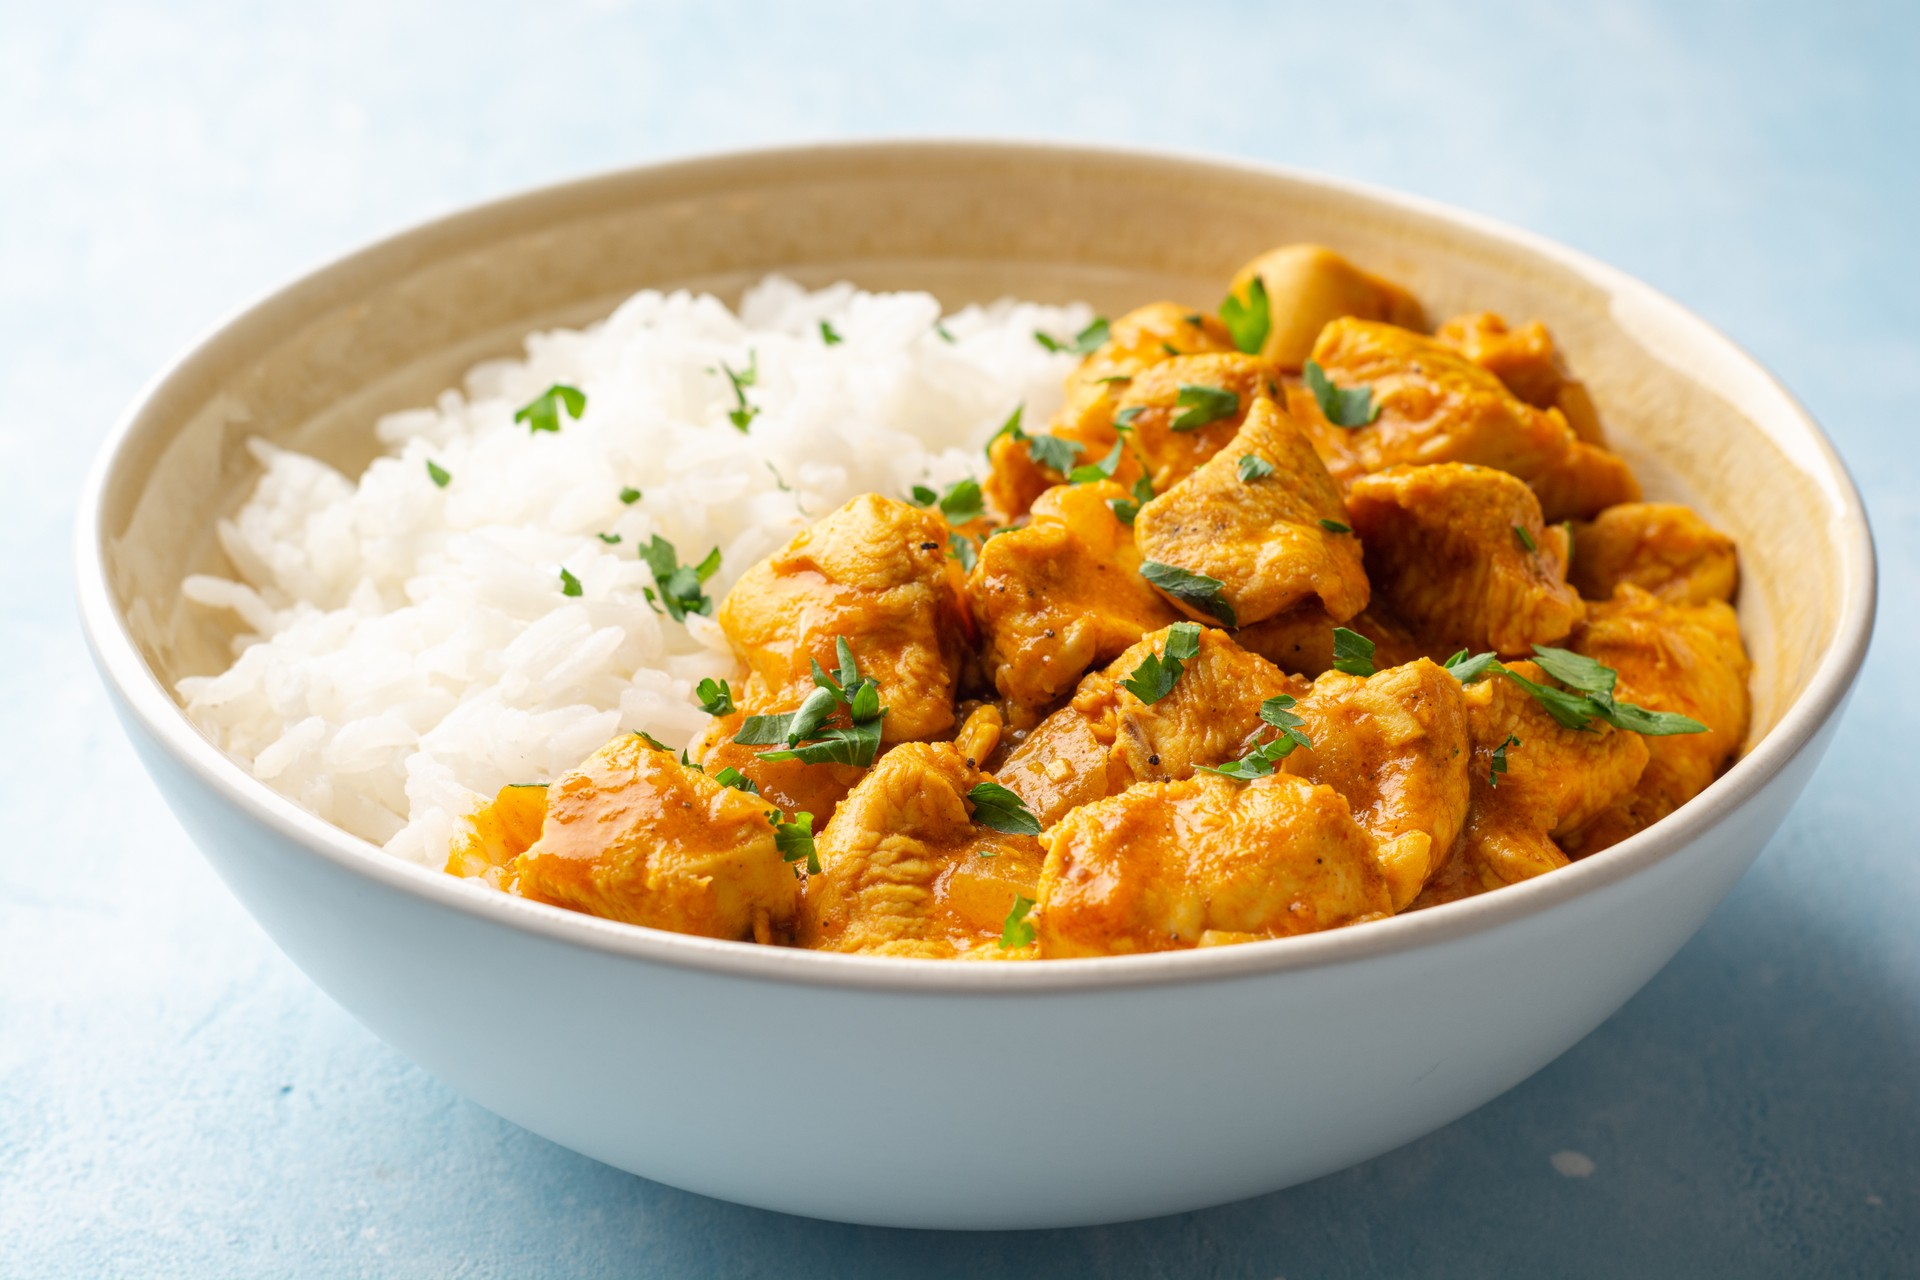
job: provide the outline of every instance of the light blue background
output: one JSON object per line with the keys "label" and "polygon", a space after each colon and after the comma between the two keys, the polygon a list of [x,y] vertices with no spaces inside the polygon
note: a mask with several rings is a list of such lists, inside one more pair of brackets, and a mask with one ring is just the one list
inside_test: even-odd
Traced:
{"label": "light blue background", "polygon": [[[720,4],[73,6],[0,2],[0,520],[0,772],[9,782],[0,859],[0,1275],[1044,1275],[1326,1277],[1377,1275],[1916,1275],[1920,1267],[1920,872],[1915,863],[1917,416],[1920,399],[1920,21],[1900,6],[1609,5],[1584,14],[1556,4],[947,6],[812,4],[756,10]],[[146,378],[218,317],[291,275],[372,236],[477,199],[599,168],[747,144],[886,132],[1132,141],[1256,157],[1400,187],[1498,216],[1583,248],[1670,291],[1751,348],[1823,419],[1866,490],[1884,563],[1880,636],[1846,727],[1785,830],[1696,940],[1621,1014],[1532,1081],[1450,1128],[1372,1163],[1289,1192],[1184,1217],[1097,1230],[967,1237],[840,1227],[737,1208],[618,1174],[522,1132],[465,1102],[377,1042],[308,984],[231,901],[167,814],[109,717],[71,618],[68,547],[71,497],[102,433]],[[1548,1159],[1564,1149],[1592,1157],[1591,1177],[1562,1177]]]}

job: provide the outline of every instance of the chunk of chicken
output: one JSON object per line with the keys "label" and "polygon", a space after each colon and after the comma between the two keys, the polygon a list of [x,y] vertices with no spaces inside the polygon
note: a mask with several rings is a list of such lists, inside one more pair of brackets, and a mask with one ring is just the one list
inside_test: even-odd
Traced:
{"label": "chunk of chicken", "polygon": [[1356,480],[1346,503],[1354,527],[1367,542],[1366,568],[1385,606],[1431,649],[1490,649],[1513,656],[1530,653],[1532,643],[1549,644],[1565,637],[1582,615],[1583,603],[1565,579],[1569,539],[1563,526],[1546,527],[1531,490],[1504,471],[1459,463],[1419,467],[1398,467]]}
{"label": "chunk of chicken", "polygon": [[1733,609],[1721,599],[1692,604],[1665,601],[1625,583],[1611,600],[1591,605],[1585,625],[1575,633],[1571,648],[1617,670],[1616,698],[1652,709],[1681,713],[1707,725],[1707,733],[1649,737],[1650,760],[1638,785],[1565,841],[1569,852],[1578,855],[1609,847],[1673,812],[1711,783],[1736,755],[1747,734],[1751,706],[1748,685],[1750,666]]}
{"label": "chunk of chicken", "polygon": [[1163,951],[1274,938],[1328,929],[1389,914],[1392,900],[1376,859],[1375,842],[1355,821],[1338,792],[1283,773],[1243,785],[1210,774],[1176,782],[1148,783],[1076,810],[1044,836],[1048,849],[1036,916],[1040,955],[1049,959]]}
{"label": "chunk of chicken", "polygon": [[1029,706],[1052,702],[1072,688],[1090,667],[1111,659],[1147,634],[1181,618],[1139,575],[1140,558],[1131,529],[1115,515],[1112,503],[1129,499],[1125,488],[1105,482],[1051,488],[1034,504],[1029,525],[987,539],[967,583],[968,599],[983,640],[985,665],[1002,697]]}
{"label": "chunk of chicken", "polygon": [[1698,604],[1713,600],[1731,601],[1737,587],[1738,571],[1735,544],[1683,505],[1657,503],[1631,503],[1611,507],[1590,522],[1575,525],[1569,579],[1589,600],[1608,600],[1620,584],[1629,583],[1673,603]]}
{"label": "chunk of chicken", "polygon": [[[742,745],[733,741],[748,712],[740,710],[713,719],[688,748],[690,758],[697,760],[708,775],[717,775],[729,766],[754,783],[759,793],[770,805],[788,813],[803,811],[814,815],[816,829],[830,819],[839,803],[867,771],[861,766],[835,763],[808,764],[794,759],[767,761],[762,755],[775,747]],[[848,722],[844,712],[837,712],[827,723],[832,726],[845,726]]]}
{"label": "chunk of chicken", "polygon": [[896,748],[879,761],[847,798],[815,842],[822,872],[807,879],[798,932],[800,945],[826,950],[924,958],[1024,958],[1031,950],[1002,950],[998,944],[1016,896],[1033,897],[1044,852],[1034,836],[1006,834],[976,823],[966,794],[991,777],[970,766],[953,744],[912,743]]}
{"label": "chunk of chicken", "polygon": [[1307,601],[1277,616],[1235,631],[1235,638],[1243,647],[1268,659],[1288,672],[1313,678],[1333,668],[1334,627],[1342,626],[1359,634],[1375,644],[1374,662],[1380,668],[1402,665],[1429,654],[1405,625],[1394,618],[1376,601],[1352,618],[1337,624],[1317,601]]}
{"label": "chunk of chicken", "polygon": [[1536,320],[1516,330],[1510,328],[1502,317],[1489,311],[1456,316],[1444,323],[1435,333],[1436,340],[1455,349],[1475,363],[1495,374],[1518,398],[1540,409],[1557,408],[1580,439],[1596,446],[1605,443],[1597,412],[1584,384],[1573,377],[1546,327]]}
{"label": "chunk of chicken", "polygon": [[[1113,421],[1129,429],[1128,447],[1114,478],[1129,487],[1144,468],[1155,492],[1164,493],[1226,447],[1235,437],[1258,399],[1278,397],[1279,370],[1271,362],[1256,357],[1233,353],[1173,357],[1142,370],[1120,396]],[[1205,403],[1207,392],[1233,397],[1232,405]]]}
{"label": "chunk of chicken", "polygon": [[491,888],[503,888],[510,864],[539,838],[546,811],[546,786],[542,784],[509,784],[498,791],[495,798],[470,815],[468,833],[454,844],[444,870],[451,875],[484,880]]}
{"label": "chunk of chicken", "polygon": [[799,908],[800,888],[790,867],[781,860],[765,800],[721,784],[633,734],[615,740],[549,785],[541,837],[512,863],[511,886],[521,896],[613,920],[717,938],[766,942],[789,931]]}
{"label": "chunk of chicken", "polygon": [[1623,462],[1604,450],[1580,440],[1557,409],[1540,410],[1519,399],[1492,373],[1441,342],[1392,325],[1345,319],[1329,323],[1316,341],[1313,357],[1333,383],[1344,389],[1367,387],[1379,412],[1374,423],[1346,430],[1323,417],[1313,396],[1297,386],[1289,391],[1289,402],[1336,478],[1348,484],[1359,476],[1402,464],[1473,463],[1512,473],[1534,487],[1547,520],[1590,516],[1610,505],[1639,499],[1639,486]]}
{"label": "chunk of chicken", "polygon": [[857,497],[810,527],[738,579],[719,610],[718,621],[749,673],[741,703],[752,715],[795,710],[813,689],[812,662],[830,671],[837,669],[836,639],[846,638],[863,674],[877,681],[889,710],[881,731],[885,742],[930,738],[949,731],[954,721],[954,695],[968,629],[964,608],[947,567],[947,527],[941,517],[874,493]]}
{"label": "chunk of chicken", "polygon": [[[1315,598],[1336,621],[1350,618],[1367,605],[1369,589],[1358,540],[1351,533],[1331,531],[1322,521],[1343,525],[1347,515],[1337,487],[1304,434],[1272,399],[1258,398],[1232,443],[1184,480],[1140,508],[1134,532],[1143,557],[1221,581],[1220,596],[1232,612],[1221,620],[1240,625],[1256,623]],[[1269,467],[1270,473],[1242,480],[1239,462],[1251,456]],[[1187,599],[1175,601],[1196,617],[1213,617],[1212,610]]]}
{"label": "chunk of chicken", "polygon": [[[1648,762],[1648,744],[1640,735],[1618,730],[1596,721],[1580,732],[1563,727],[1524,689],[1497,674],[1467,687],[1463,694],[1472,749],[1468,814],[1463,835],[1452,856],[1413,905],[1417,908],[1457,899],[1526,879],[1566,865],[1569,858],[1559,843],[1634,788]],[[1535,663],[1516,662],[1511,670],[1537,683],[1549,683]],[[1505,763],[1505,772],[1495,772],[1496,753]]]}
{"label": "chunk of chicken", "polygon": [[1410,904],[1446,859],[1465,820],[1469,793],[1469,737],[1460,681],[1424,657],[1406,665],[1379,670],[1365,679],[1334,671],[1316,679],[1311,693],[1294,707],[1314,747],[1296,749],[1284,760],[1284,771],[1335,789],[1346,799],[1358,824],[1381,843],[1383,870],[1396,911]]}
{"label": "chunk of chicken", "polygon": [[1196,765],[1215,766],[1244,755],[1253,737],[1269,733],[1259,714],[1262,701],[1281,694],[1304,696],[1309,686],[1241,648],[1223,631],[1201,630],[1196,657],[1187,660],[1168,694],[1148,704],[1122,684],[1151,656],[1165,655],[1169,630],[1144,637],[1103,670],[1085,677],[1070,702],[1049,716],[1010,753],[998,771],[1001,782],[1021,797],[1046,826],[1073,808],[1140,783],[1189,777]]}
{"label": "chunk of chicken", "polygon": [[[1172,302],[1159,302],[1139,308],[1111,322],[1108,340],[1087,356],[1065,382],[1065,403],[1049,423],[1048,432],[1082,447],[1081,462],[1096,461],[1110,451],[1117,438],[1112,420],[1130,381],[1152,366],[1177,356],[1236,350],[1218,318]],[[1026,442],[1009,435],[997,438],[988,449],[990,472],[982,487],[988,501],[1005,522],[1024,514],[1043,491],[1065,479],[1062,474],[1035,461]]]}
{"label": "chunk of chicken", "polygon": [[1271,324],[1260,354],[1290,372],[1298,372],[1309,357],[1319,333],[1329,322],[1344,317],[1386,322],[1414,330],[1425,328],[1425,318],[1417,301],[1397,285],[1362,271],[1334,251],[1315,244],[1291,244],[1268,251],[1245,265],[1232,280],[1229,293],[1244,304],[1249,301],[1254,278],[1261,279],[1269,299]]}

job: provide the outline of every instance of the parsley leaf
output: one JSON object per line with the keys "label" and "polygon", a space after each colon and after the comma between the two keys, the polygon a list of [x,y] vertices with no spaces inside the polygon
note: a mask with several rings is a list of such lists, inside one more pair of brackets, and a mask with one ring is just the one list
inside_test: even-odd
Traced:
{"label": "parsley leaf", "polygon": [[712,716],[721,716],[730,714],[736,709],[728,681],[703,678],[696,687],[696,695],[703,711]]}
{"label": "parsley leaf", "polygon": [[1332,666],[1336,670],[1362,678],[1375,674],[1376,668],[1374,664],[1375,644],[1364,636],[1345,627],[1335,627],[1333,634],[1334,641]]}
{"label": "parsley leaf", "polygon": [[1270,300],[1263,280],[1256,275],[1249,288],[1247,301],[1242,302],[1238,296],[1230,294],[1220,305],[1219,313],[1237,349],[1244,353],[1257,354],[1262,349],[1271,329],[1271,313]]}
{"label": "parsley leaf", "polygon": [[1562,726],[1575,730],[1583,729],[1598,715],[1598,709],[1590,697],[1538,684],[1503,666],[1498,666],[1498,673],[1524,688]]}
{"label": "parsley leaf", "polygon": [[1143,560],[1139,572],[1149,583],[1168,595],[1215,618],[1230,628],[1237,625],[1235,612],[1223,593],[1225,584],[1220,580],[1168,564],[1152,560]]}
{"label": "parsley leaf", "polygon": [[1080,331],[1070,340],[1057,339],[1041,331],[1035,331],[1034,337],[1043,348],[1054,353],[1068,353],[1084,356],[1102,346],[1108,339],[1110,331],[1109,321],[1103,317],[1098,317]]}
{"label": "parsley leaf", "polygon": [[1511,526],[1516,539],[1526,552],[1532,552],[1536,550],[1536,543],[1529,531],[1519,524]]}
{"label": "parsley leaf", "polygon": [[1023,441],[1028,438],[1022,427],[1024,404],[1018,405],[1006,420],[987,441],[985,450],[990,458],[994,444],[1004,437],[1010,437],[1016,441]]}
{"label": "parsley leaf", "polygon": [[1246,781],[1273,774],[1276,765],[1297,747],[1312,748],[1312,743],[1302,731],[1304,721],[1290,710],[1296,701],[1289,695],[1278,695],[1263,702],[1260,714],[1264,722],[1281,730],[1274,738],[1254,748],[1241,758],[1216,766],[1198,765],[1197,769],[1237,780]]}
{"label": "parsley leaf", "polygon": [[1308,360],[1304,369],[1304,382],[1315,398],[1322,413],[1332,425],[1350,429],[1369,425],[1379,417],[1380,406],[1374,403],[1370,386],[1343,390],[1335,387],[1317,362]]}
{"label": "parsley leaf", "polygon": [[1237,463],[1237,475],[1242,482],[1249,483],[1273,475],[1276,469],[1271,462],[1256,454],[1248,454],[1240,457]]}
{"label": "parsley leaf", "polygon": [[751,794],[759,794],[757,784],[733,767],[727,765],[713,775],[714,780],[725,786]]}
{"label": "parsley leaf", "polygon": [[436,487],[444,489],[449,483],[451,479],[450,473],[441,467],[430,458],[426,462],[426,469],[431,481]]}
{"label": "parsley leaf", "polygon": [[1318,522],[1319,526],[1329,532],[1337,534],[1350,534],[1352,531],[1350,527],[1340,522],[1322,517]]}
{"label": "parsley leaf", "polygon": [[1185,663],[1197,656],[1200,627],[1198,623],[1182,622],[1169,627],[1163,652],[1159,654],[1149,653],[1121,684],[1145,704],[1153,704],[1168,695],[1184,669]]}
{"label": "parsley leaf", "polygon": [[788,818],[783,818],[777,811],[767,814],[773,825],[776,848],[784,862],[791,863],[804,859],[810,874],[821,874],[821,868],[812,831],[813,814],[806,811],[797,811]]}
{"label": "parsley leaf", "polygon": [[671,753],[671,749],[663,742],[643,730],[636,730],[633,735],[641,738],[651,749]]}
{"label": "parsley leaf", "polygon": [[973,541],[964,535],[956,533],[950,535],[948,542],[949,555],[959,562],[964,572],[971,573],[978,561],[978,552]]}
{"label": "parsley leaf", "polygon": [[828,346],[840,344],[844,339],[828,320],[821,319],[818,325],[823,344]]}
{"label": "parsley leaf", "polygon": [[1084,451],[1080,444],[1050,435],[1027,437],[1030,455],[1037,464],[1065,474],[1072,469],[1078,456]]}
{"label": "parsley leaf", "polygon": [[1491,651],[1470,657],[1464,649],[1454,654],[1443,665],[1465,684],[1488,674],[1501,674],[1527,691],[1560,724],[1572,730],[1584,730],[1595,718],[1620,730],[1651,736],[1662,736],[1706,732],[1706,725],[1679,713],[1650,710],[1613,697],[1618,673],[1598,661],[1570,650],[1534,645],[1535,660],[1544,672],[1573,691],[1538,684],[1503,666]]}
{"label": "parsley leaf", "polygon": [[1151,480],[1144,475],[1134,484],[1131,500],[1110,500],[1109,505],[1117,518],[1125,525],[1133,525],[1138,514],[1139,509],[1154,497]]}
{"label": "parsley leaf", "polygon": [[752,715],[745,717],[733,740],[737,745],[771,745],[785,742],[788,735],[788,728],[793,718],[793,713],[766,715]]}
{"label": "parsley leaf", "polygon": [[736,408],[728,412],[729,421],[742,433],[746,433],[761,409],[749,403],[744,390],[758,383],[757,352],[750,348],[748,366],[743,370],[737,372],[723,362],[718,366],[730,382],[737,404]]}
{"label": "parsley leaf", "polygon": [[1012,949],[1032,945],[1036,938],[1035,927],[1025,919],[1036,904],[1034,900],[1021,895],[1016,895],[1014,903],[1003,924],[1003,931],[998,943],[1000,949]]}
{"label": "parsley leaf", "polygon": [[1172,419],[1169,425],[1172,431],[1179,432],[1195,430],[1204,425],[1233,416],[1240,408],[1238,394],[1230,390],[1200,384],[1184,383],[1179,386],[1175,404],[1187,410]]}
{"label": "parsley leaf", "polygon": [[807,764],[829,763],[865,767],[871,765],[877,753],[880,742],[881,724],[877,718],[867,723],[832,727],[822,730],[815,740],[797,747],[764,752],[760,758],[767,761],[794,760]]}
{"label": "parsley leaf", "polygon": [[514,414],[513,422],[526,422],[531,434],[542,431],[559,432],[562,409],[576,421],[583,415],[587,397],[579,389],[565,384],[554,384]]}
{"label": "parsley leaf", "polygon": [[[796,711],[782,715],[747,716],[733,740],[741,745],[785,745],[782,749],[761,753],[761,760],[797,760],[803,763],[837,763],[864,767],[871,764],[878,751],[885,708],[881,706],[879,684],[861,676],[850,645],[843,636],[835,640],[839,667],[837,679],[813,662],[813,678],[816,686]],[[826,723],[840,706],[846,708],[849,725],[828,727]]]}
{"label": "parsley leaf", "polygon": [[1590,694],[1612,694],[1617,681],[1617,672],[1587,656],[1570,651],[1536,644],[1533,648],[1536,662],[1547,673],[1568,687]]}
{"label": "parsley leaf", "polygon": [[1522,745],[1521,740],[1510,734],[1505,741],[1495,748],[1491,756],[1489,774],[1489,787],[1498,788],[1497,776],[1508,773],[1508,762],[1506,753],[1508,748]]}
{"label": "parsley leaf", "polygon": [[580,597],[583,593],[582,585],[575,575],[563,567],[559,574],[562,586],[562,594],[568,597]]}
{"label": "parsley leaf", "polygon": [[1140,405],[1133,405],[1122,408],[1115,413],[1113,420],[1113,424],[1116,430],[1123,432],[1131,429],[1135,419],[1145,410],[1146,406]]}
{"label": "parsley leaf", "polygon": [[623,504],[630,505],[639,500],[643,495],[641,490],[631,487],[623,487],[619,494],[619,499]]}
{"label": "parsley leaf", "polygon": [[932,328],[941,340],[951,345],[957,341],[955,337],[944,325],[943,321],[936,320]]}
{"label": "parsley leaf", "polygon": [[1281,694],[1267,699],[1262,703],[1259,714],[1262,720],[1280,730],[1282,736],[1288,739],[1295,745],[1309,749],[1314,745],[1302,731],[1305,721],[1291,710],[1296,704],[1293,696]]}
{"label": "parsley leaf", "polygon": [[998,783],[989,781],[978,784],[968,791],[967,798],[973,807],[973,822],[1007,834],[1038,835],[1042,830],[1040,822],[1018,795]]}
{"label": "parsley leaf", "polygon": [[702,586],[720,566],[720,550],[715,546],[697,566],[679,565],[675,545],[655,533],[648,542],[637,547],[639,558],[648,565],[655,579],[655,588],[646,588],[643,593],[649,602],[660,604],[674,621],[683,622],[688,614],[711,615],[714,601],[702,591]]}
{"label": "parsley leaf", "polygon": [[619,544],[622,540],[622,536],[617,533],[600,532],[596,535],[598,539],[609,545],[614,545]]}
{"label": "parsley leaf", "polygon": [[923,508],[931,506],[938,500],[939,496],[936,490],[924,485],[914,485],[910,491],[910,501],[915,505]]}
{"label": "parsley leaf", "polygon": [[938,500],[939,508],[950,524],[961,525],[979,518],[984,511],[981,487],[977,481],[971,478],[966,478],[954,483]]}
{"label": "parsley leaf", "polygon": [[1467,650],[1462,649],[1448,658],[1443,666],[1463,684],[1471,684],[1499,665],[1495,654],[1490,651],[1469,657]]}
{"label": "parsley leaf", "polygon": [[1073,468],[1068,475],[1069,482],[1073,484],[1093,483],[1111,479],[1118,466],[1124,451],[1124,443],[1117,441],[1112,450],[1100,462],[1084,464]]}

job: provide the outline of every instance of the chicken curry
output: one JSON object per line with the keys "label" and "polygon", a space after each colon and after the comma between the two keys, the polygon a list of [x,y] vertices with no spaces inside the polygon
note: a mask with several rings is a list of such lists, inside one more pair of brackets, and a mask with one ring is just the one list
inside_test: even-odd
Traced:
{"label": "chicken curry", "polygon": [[1734,544],[1686,507],[1646,501],[1547,329],[1480,312],[1430,327],[1416,299],[1322,247],[1291,244],[1248,263],[1215,313],[1160,301],[1062,340],[1083,355],[1046,430],[1028,431],[1017,412],[987,446],[985,475],[946,490],[855,497],[741,576],[714,614],[740,663],[736,680],[700,683],[709,728],[679,754],[642,733],[620,737],[550,784],[506,787],[476,815],[447,869],[523,897],[625,922],[724,939],[901,957],[1007,959],[1108,956],[1265,940],[1363,922],[1512,885],[1629,838],[1686,803],[1730,764],[1748,731],[1748,661],[1731,604],[1738,575]]}

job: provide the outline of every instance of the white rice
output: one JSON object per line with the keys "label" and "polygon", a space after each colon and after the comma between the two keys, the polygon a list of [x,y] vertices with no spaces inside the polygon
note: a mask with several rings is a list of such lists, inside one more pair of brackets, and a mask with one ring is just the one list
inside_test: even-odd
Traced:
{"label": "white rice", "polygon": [[[239,580],[195,575],[182,584],[187,599],[237,613],[246,631],[226,672],[179,682],[188,713],[221,747],[261,779],[314,813],[403,857],[437,867],[473,809],[505,783],[552,779],[622,730],[644,730],[677,748],[707,722],[690,691],[701,677],[735,674],[726,641],[710,618],[689,615],[684,625],[654,612],[642,596],[654,580],[635,548],[659,533],[690,563],[718,545],[722,566],[706,588],[717,602],[738,575],[810,522],[864,491],[903,496],[913,484],[944,485],[983,468],[980,447],[1018,404],[1032,423],[1051,413],[1074,358],[1042,349],[1033,332],[1075,333],[1091,312],[1007,301],[946,316],[930,294],[867,294],[844,284],[812,292],[774,276],[747,292],[738,317],[714,297],[641,292],[595,326],[530,335],[524,359],[481,364],[432,407],[388,415],[373,428],[389,451],[355,481],[311,458],[254,441],[264,473],[247,503],[218,532]],[[586,413],[550,434],[513,422],[514,412],[556,382],[584,390]],[[758,372],[746,396],[760,411],[743,434],[727,418],[737,401],[721,366]],[[562,568],[579,580],[580,596],[563,595]],[[430,479],[429,459],[452,476],[443,489]],[[844,340],[823,342],[822,319]],[[626,486],[644,495],[623,505]]]}

